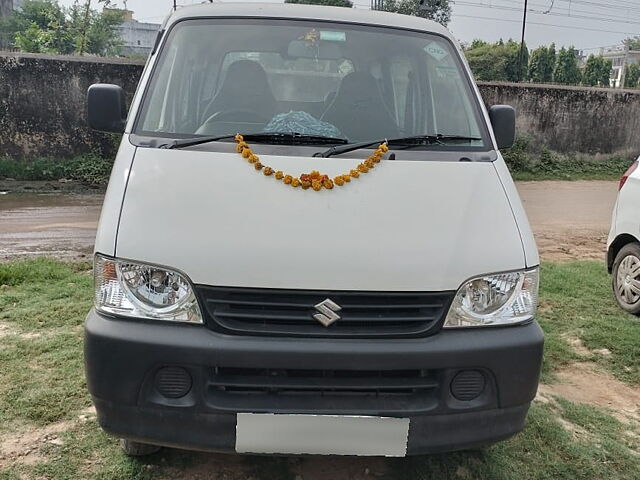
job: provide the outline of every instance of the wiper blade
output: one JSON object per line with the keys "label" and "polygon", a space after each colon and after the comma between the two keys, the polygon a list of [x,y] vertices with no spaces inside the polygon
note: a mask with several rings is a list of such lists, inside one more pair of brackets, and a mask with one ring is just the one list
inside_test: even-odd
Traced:
{"label": "wiper blade", "polygon": [[418,145],[429,144],[445,145],[448,141],[462,141],[466,142],[475,141],[481,141],[483,138],[457,135],[450,135],[437,134],[433,135],[423,135],[406,137],[389,140],[389,143]]}
{"label": "wiper blade", "polygon": [[[254,142],[263,142],[267,141],[275,143],[283,143],[287,144],[294,143],[300,143],[304,144],[308,143],[315,144],[320,143],[324,144],[347,143],[347,139],[337,138],[319,135],[310,135],[293,132],[259,132],[261,133],[241,134],[245,139]],[[229,134],[231,135],[201,137],[177,140],[165,145],[160,146],[160,148],[172,149],[189,147],[217,141],[235,138],[236,134]]]}
{"label": "wiper blade", "polygon": [[315,153],[312,157],[317,157],[328,158],[332,156],[341,154],[346,153],[360,149],[380,144],[387,140],[378,140],[365,142],[355,143],[347,143],[343,145],[333,147],[325,151]]}
{"label": "wiper blade", "polygon": [[390,145],[396,144],[403,145],[418,145],[431,144],[444,145],[448,141],[481,141],[483,138],[462,136],[456,135],[448,135],[437,134],[433,135],[425,135],[396,138],[387,140],[381,139],[364,142],[347,144],[333,147],[325,151],[314,154],[314,157],[321,157],[326,158],[337,155],[380,144],[386,141]]}

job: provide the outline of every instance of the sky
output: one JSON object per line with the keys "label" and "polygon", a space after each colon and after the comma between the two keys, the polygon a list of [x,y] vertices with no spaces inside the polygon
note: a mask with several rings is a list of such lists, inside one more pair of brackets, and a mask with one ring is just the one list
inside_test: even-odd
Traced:
{"label": "sky", "polygon": [[[602,47],[612,47],[620,44],[623,39],[635,35],[640,35],[640,0],[528,0],[526,41],[530,48],[553,43],[559,46],[573,46],[587,54],[593,53],[597,54]],[[454,0],[453,5],[453,16],[449,28],[461,42],[470,42],[475,39],[490,41],[513,38],[519,40],[521,35],[524,0]],[[135,12],[135,18],[140,21],[160,23],[173,4],[173,0],[126,0],[127,7]],[[353,0],[356,8],[369,8],[370,2],[366,0]],[[202,3],[202,0],[177,0],[178,4]],[[74,0],[61,0],[62,4],[71,5]],[[115,0],[116,5],[124,6],[124,0]],[[282,0],[263,0],[277,2]]]}

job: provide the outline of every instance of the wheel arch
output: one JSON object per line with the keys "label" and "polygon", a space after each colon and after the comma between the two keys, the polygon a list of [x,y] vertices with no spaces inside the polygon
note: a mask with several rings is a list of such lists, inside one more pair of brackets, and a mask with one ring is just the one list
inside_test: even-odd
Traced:
{"label": "wheel arch", "polygon": [[625,233],[617,236],[610,246],[607,252],[607,269],[609,273],[612,273],[613,264],[617,255],[624,246],[632,243],[636,243],[640,244],[640,242],[637,238],[630,234]]}

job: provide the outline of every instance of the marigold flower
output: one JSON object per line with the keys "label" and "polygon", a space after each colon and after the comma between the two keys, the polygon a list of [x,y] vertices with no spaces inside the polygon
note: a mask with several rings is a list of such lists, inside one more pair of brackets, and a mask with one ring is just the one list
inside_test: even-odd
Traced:
{"label": "marigold flower", "polygon": [[290,185],[294,188],[301,187],[305,190],[311,188],[315,191],[319,191],[325,188],[329,190],[333,189],[335,185],[342,186],[350,182],[352,178],[359,178],[361,174],[366,173],[371,169],[375,167],[375,164],[380,162],[384,155],[389,149],[386,143],[382,144],[368,157],[354,169],[350,170],[348,174],[339,175],[331,179],[328,175],[324,174],[317,170],[313,170],[309,173],[303,174],[296,178],[279,170],[275,171],[272,167],[264,166],[260,161],[259,157],[253,153],[249,145],[245,142],[242,135],[238,134],[234,137],[237,143],[236,150],[254,166],[255,170],[259,171],[262,170],[265,176],[269,176],[274,175],[277,180],[282,180],[285,184]]}

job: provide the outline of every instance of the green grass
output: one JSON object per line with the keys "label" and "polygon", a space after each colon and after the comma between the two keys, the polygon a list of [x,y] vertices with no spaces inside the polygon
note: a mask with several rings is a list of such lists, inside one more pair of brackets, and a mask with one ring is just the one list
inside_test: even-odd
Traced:
{"label": "green grass", "polygon": [[[581,261],[565,264],[548,263],[543,265],[540,297],[542,306],[539,318],[546,335],[545,357],[544,370],[546,375],[558,368],[578,360],[595,362],[611,372],[619,379],[634,385],[640,385],[640,319],[623,312],[614,301],[610,283],[610,279],[603,262]],[[594,353],[587,356],[579,356],[565,341],[566,336],[579,338],[587,349],[592,350],[608,349],[612,354],[604,355]]]}
{"label": "green grass", "polygon": [[[90,404],[84,379],[82,361],[82,322],[91,305],[92,292],[89,265],[39,259],[0,263],[0,325],[10,332],[0,337],[0,438],[63,421],[68,428],[60,435],[64,445],[36,444],[41,460],[32,464],[13,463],[0,472],[0,480],[32,479],[83,480],[180,478],[178,472],[206,471],[224,465],[230,479],[251,478],[258,480],[294,480],[297,462],[277,457],[245,457],[234,462],[233,457],[213,457],[208,454],[166,450],[143,460],[129,459],[121,453],[116,440],[104,434],[94,419],[84,422],[78,420],[79,413]],[[547,404],[535,403],[531,410],[525,431],[512,439],[480,452],[467,452],[387,461],[386,479],[490,479],[494,480],[579,479],[640,479],[640,461],[637,426],[623,425],[604,410],[557,399]],[[612,299],[608,276],[600,263],[587,261],[564,264],[543,265],[541,297],[543,306],[540,321],[546,332],[545,379],[552,379],[554,370],[584,358],[577,355],[564,339],[567,335],[579,337],[588,349],[609,348],[610,356],[592,355],[587,358],[631,385],[639,385],[640,321],[618,310]]]}
{"label": "green grass", "polygon": [[[594,480],[598,479],[619,480],[637,480],[640,470],[640,456],[631,451],[630,438],[624,435],[623,425],[595,408],[580,406],[563,401],[559,404],[545,405],[535,404],[530,411],[525,430],[512,439],[480,452],[466,452],[405,459],[393,462],[387,479],[412,479],[429,480],[433,479],[550,480]],[[580,427],[584,426],[587,433],[584,437],[576,437],[558,422],[558,416]]]}

